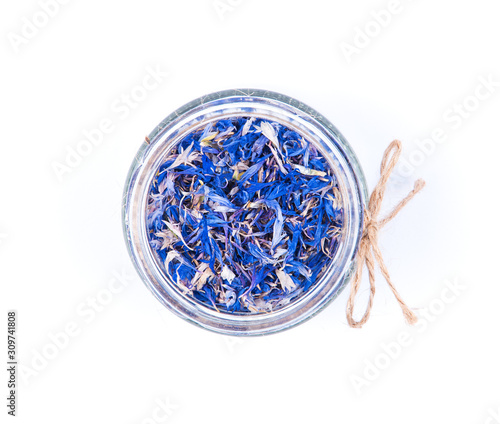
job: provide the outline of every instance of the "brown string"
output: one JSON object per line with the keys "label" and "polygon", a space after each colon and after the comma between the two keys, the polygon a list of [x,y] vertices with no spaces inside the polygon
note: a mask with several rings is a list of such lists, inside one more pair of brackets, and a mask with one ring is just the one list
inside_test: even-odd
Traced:
{"label": "brown string", "polygon": [[[394,140],[388,147],[384,153],[381,165],[381,177],[370,197],[368,209],[365,208],[364,229],[357,256],[358,260],[356,269],[347,306],[347,319],[350,327],[361,328],[369,318],[375,293],[375,262],[377,262],[382,273],[398,302],[408,323],[414,325],[417,321],[417,317],[413,312],[404,302],[391,281],[389,274],[378,245],[378,234],[380,229],[397,215],[402,208],[426,185],[422,179],[416,181],[413,189],[392,211],[388,216],[381,220],[377,220],[380,210],[388,180],[399,159],[402,147],[400,140]],[[370,297],[363,317],[357,322],[353,317],[354,302],[360,286],[363,267],[365,263],[368,271],[370,286]]]}

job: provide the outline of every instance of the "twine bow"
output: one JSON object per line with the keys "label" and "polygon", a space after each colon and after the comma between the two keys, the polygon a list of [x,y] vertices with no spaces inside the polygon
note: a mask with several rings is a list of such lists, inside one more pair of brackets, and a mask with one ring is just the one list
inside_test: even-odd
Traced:
{"label": "twine bow", "polygon": [[[368,207],[365,211],[364,229],[357,256],[358,261],[347,306],[347,319],[350,327],[361,328],[369,318],[375,293],[375,261],[377,262],[381,272],[401,307],[406,320],[410,324],[417,323],[417,318],[413,311],[406,305],[391,281],[388,270],[383,260],[378,243],[378,235],[381,228],[395,217],[404,206],[425,186],[425,182],[420,179],[415,182],[414,188],[392,211],[385,219],[378,219],[388,180],[399,159],[402,147],[400,140],[394,140],[385,150],[380,169],[381,177],[370,197]],[[360,320],[356,321],[353,317],[355,298],[360,287],[363,265],[367,267],[370,285],[370,297],[364,314]]]}

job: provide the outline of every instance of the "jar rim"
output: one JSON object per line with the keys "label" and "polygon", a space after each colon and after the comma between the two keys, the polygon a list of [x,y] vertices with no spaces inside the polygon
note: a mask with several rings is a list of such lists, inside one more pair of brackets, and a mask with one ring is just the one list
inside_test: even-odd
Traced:
{"label": "jar rim", "polygon": [[[160,302],[177,315],[203,328],[230,335],[260,335],[272,333],[290,328],[314,316],[336,298],[350,279],[354,269],[356,252],[362,235],[364,210],[367,194],[365,178],[356,156],[349,144],[335,126],[320,113],[301,102],[288,96],[271,91],[248,89],[237,89],[216,92],[191,101],[167,116],[150,134],[137,153],[126,180],[122,212],[123,230],[129,254],[142,280]],[[213,311],[178,291],[159,268],[151,249],[145,229],[145,202],[152,178],[162,158],[182,137],[211,120],[223,119],[229,116],[248,116],[252,115],[274,120],[308,134],[306,138],[321,150],[341,177],[342,193],[349,214],[345,239],[328,267],[311,289],[286,306],[275,311],[259,314],[232,314]],[[340,269],[333,270],[334,265]]]}

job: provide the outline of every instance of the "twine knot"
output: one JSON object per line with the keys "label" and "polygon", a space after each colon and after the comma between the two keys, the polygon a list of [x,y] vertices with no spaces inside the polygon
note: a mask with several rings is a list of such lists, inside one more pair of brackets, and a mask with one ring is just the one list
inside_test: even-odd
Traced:
{"label": "twine knot", "polygon": [[[413,311],[405,304],[392,282],[378,245],[378,235],[381,228],[395,217],[399,212],[425,185],[424,180],[417,180],[412,191],[394,208],[388,216],[380,220],[378,218],[387,184],[389,178],[400,157],[402,147],[400,140],[394,140],[385,150],[380,169],[381,177],[370,197],[368,205],[364,212],[364,228],[357,255],[357,266],[351,287],[351,290],[347,306],[347,319],[350,326],[356,328],[361,328],[369,318],[375,293],[375,262],[377,262],[381,272],[401,307],[406,320],[410,324],[415,324],[418,320]],[[370,297],[364,314],[360,320],[356,321],[353,317],[354,302],[360,286],[363,267],[366,265],[368,271],[370,286]]]}
{"label": "twine knot", "polygon": [[378,222],[372,218],[370,212],[366,210],[365,209],[364,230],[363,235],[363,239],[368,240],[374,243],[377,241],[378,236],[378,232],[380,228]]}

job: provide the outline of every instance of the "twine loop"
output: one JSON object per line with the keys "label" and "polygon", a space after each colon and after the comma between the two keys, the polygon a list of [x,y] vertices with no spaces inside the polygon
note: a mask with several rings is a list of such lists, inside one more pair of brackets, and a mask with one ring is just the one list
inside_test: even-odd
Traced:
{"label": "twine loop", "polygon": [[[413,311],[405,304],[392,282],[378,245],[378,237],[380,229],[393,219],[406,204],[425,186],[425,182],[420,179],[415,182],[414,189],[402,200],[397,204],[387,217],[380,220],[378,219],[388,180],[398,161],[401,153],[402,148],[400,140],[394,140],[385,150],[380,169],[381,176],[370,197],[364,216],[364,228],[357,255],[357,266],[351,287],[347,308],[347,319],[350,326],[356,328],[361,328],[369,319],[375,294],[375,263],[377,263],[382,274],[387,282],[400,306],[407,322],[412,325],[417,322],[417,318]],[[357,322],[353,317],[353,311],[356,297],[361,283],[362,271],[365,265],[368,271],[370,287],[370,295],[366,309],[361,319]]]}

